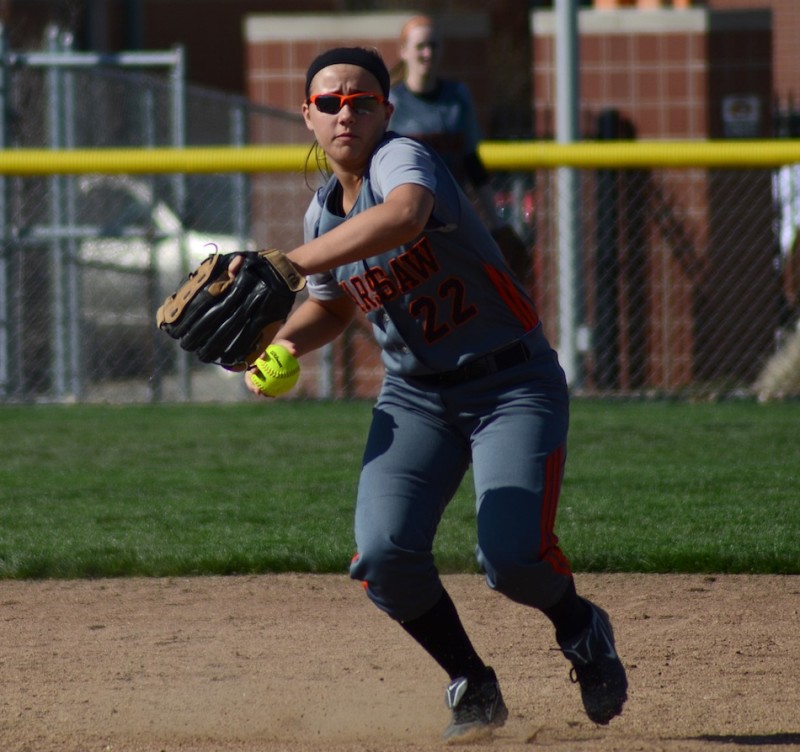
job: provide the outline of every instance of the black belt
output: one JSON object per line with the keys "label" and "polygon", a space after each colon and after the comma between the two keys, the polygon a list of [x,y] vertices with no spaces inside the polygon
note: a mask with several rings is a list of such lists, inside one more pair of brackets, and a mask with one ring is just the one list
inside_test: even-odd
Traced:
{"label": "black belt", "polygon": [[419,382],[437,386],[452,386],[478,379],[507,369],[526,362],[530,359],[530,352],[523,342],[518,341],[510,345],[488,354],[474,359],[454,370],[410,377]]}

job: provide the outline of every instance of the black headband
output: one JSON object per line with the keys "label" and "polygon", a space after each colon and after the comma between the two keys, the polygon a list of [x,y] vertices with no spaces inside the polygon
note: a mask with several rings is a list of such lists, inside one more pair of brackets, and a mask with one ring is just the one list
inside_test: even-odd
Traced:
{"label": "black headband", "polygon": [[359,47],[340,47],[326,51],[313,60],[308,69],[306,76],[305,91],[306,97],[308,97],[312,80],[319,71],[329,66],[339,64],[346,64],[358,66],[370,72],[379,83],[384,97],[388,97],[390,85],[390,78],[388,70],[384,62],[377,52]]}

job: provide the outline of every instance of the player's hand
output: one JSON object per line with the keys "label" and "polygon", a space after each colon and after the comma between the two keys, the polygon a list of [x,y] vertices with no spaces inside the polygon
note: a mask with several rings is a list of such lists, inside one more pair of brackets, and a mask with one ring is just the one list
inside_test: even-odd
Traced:
{"label": "player's hand", "polygon": [[264,394],[256,385],[250,377],[252,373],[258,372],[258,368],[255,364],[251,364],[244,373],[244,383],[247,391],[256,396],[270,399],[269,395]]}
{"label": "player's hand", "polygon": [[[264,398],[273,399],[275,395],[264,392],[258,386],[250,377],[252,373],[259,373],[258,365],[254,363],[247,368],[244,375],[246,389],[256,396]],[[283,339],[275,339],[269,346],[276,345],[285,349],[292,359],[296,358],[297,350],[293,342]],[[259,358],[269,360],[269,356],[264,352]]]}
{"label": "player's hand", "polygon": [[232,260],[228,266],[228,274],[232,280],[237,274],[241,267],[244,262],[244,257],[241,255],[236,255]]}

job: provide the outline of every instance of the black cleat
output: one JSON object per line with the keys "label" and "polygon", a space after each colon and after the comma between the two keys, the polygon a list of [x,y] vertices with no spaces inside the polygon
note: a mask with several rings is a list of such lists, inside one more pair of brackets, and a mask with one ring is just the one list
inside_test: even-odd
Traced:
{"label": "black cleat", "polygon": [[465,677],[456,678],[448,686],[446,692],[446,703],[448,708],[452,710],[452,720],[443,735],[446,740],[463,741],[489,734],[492,728],[503,726],[508,716],[508,711],[503,700],[495,672],[489,667],[483,680],[469,680]]}
{"label": "black cleat", "polygon": [[597,724],[606,725],[615,717],[621,714],[627,695],[628,684],[625,670],[616,652],[613,632],[608,615],[604,610],[587,601],[592,609],[592,617],[590,625],[574,640],[559,643],[561,650],[573,665],[571,676],[572,680],[580,685],[583,703],[588,717]]}

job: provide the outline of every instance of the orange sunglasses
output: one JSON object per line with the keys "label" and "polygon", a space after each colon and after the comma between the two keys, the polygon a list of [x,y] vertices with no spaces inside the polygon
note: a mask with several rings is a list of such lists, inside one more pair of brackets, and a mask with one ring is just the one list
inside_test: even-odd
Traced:
{"label": "orange sunglasses", "polygon": [[338,113],[345,105],[349,105],[353,112],[357,114],[367,114],[375,112],[381,104],[385,103],[385,97],[379,94],[366,92],[359,92],[346,95],[332,92],[316,94],[309,97],[308,103],[315,105],[320,112],[332,115]]}

